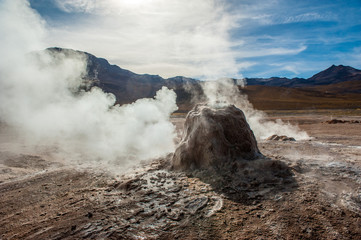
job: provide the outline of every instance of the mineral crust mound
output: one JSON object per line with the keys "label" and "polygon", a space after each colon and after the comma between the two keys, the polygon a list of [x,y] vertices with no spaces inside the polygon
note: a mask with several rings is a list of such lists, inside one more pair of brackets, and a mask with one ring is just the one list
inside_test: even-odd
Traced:
{"label": "mineral crust mound", "polygon": [[234,105],[230,105],[222,108],[213,108],[205,104],[198,104],[188,114],[185,121],[182,139],[172,158],[172,170],[189,170],[214,167],[218,168],[226,164],[228,165],[234,161],[243,160],[252,160],[262,155],[258,148],[256,139],[246,120],[244,113]]}

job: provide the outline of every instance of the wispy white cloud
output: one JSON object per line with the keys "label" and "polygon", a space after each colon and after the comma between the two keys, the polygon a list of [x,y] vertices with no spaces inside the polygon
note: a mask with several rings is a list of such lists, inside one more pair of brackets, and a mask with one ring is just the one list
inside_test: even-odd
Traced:
{"label": "wispy white cloud", "polygon": [[91,12],[95,10],[97,5],[97,1],[81,0],[57,0],[55,1],[58,7],[67,12]]}
{"label": "wispy white cloud", "polygon": [[[266,61],[260,61],[254,66],[261,70],[256,72],[249,77],[289,77],[287,78],[301,77],[308,78],[324,69],[325,69],[335,63],[331,61],[329,62],[317,61],[311,62],[306,60],[300,59],[296,59],[295,61],[291,60],[282,62],[283,61],[275,61],[274,63],[270,63]],[[302,74],[304,76],[299,76]]]}
{"label": "wispy white cloud", "polygon": [[285,24],[296,23],[302,23],[320,21],[335,21],[338,19],[337,18],[334,14],[328,13],[308,12],[303,13],[294,15],[291,13],[289,13],[285,15],[263,15],[263,16],[262,20],[258,23],[265,25]]}
{"label": "wispy white cloud", "polygon": [[256,49],[252,49],[248,51],[241,51],[237,52],[238,57],[243,58],[261,57],[265,56],[280,55],[294,55],[299,53],[307,49],[307,47],[305,46],[301,46],[297,48],[285,48],[281,47],[277,48],[270,48]]}
{"label": "wispy white cloud", "polygon": [[305,13],[294,16],[289,16],[284,19],[283,23],[290,23],[305,22],[323,20],[330,20],[330,17],[325,15],[322,15],[318,13],[314,12],[308,12],[310,13]]}

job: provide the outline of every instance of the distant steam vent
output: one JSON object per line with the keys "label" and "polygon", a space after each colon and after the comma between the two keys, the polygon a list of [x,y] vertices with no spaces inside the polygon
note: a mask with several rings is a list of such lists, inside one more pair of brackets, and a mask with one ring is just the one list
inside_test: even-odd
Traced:
{"label": "distant steam vent", "polygon": [[182,170],[213,167],[217,168],[234,160],[252,160],[262,155],[258,149],[256,139],[246,120],[244,113],[239,109],[233,105],[220,108],[213,108],[207,105],[197,105],[188,114],[185,123],[183,137],[172,158],[172,168],[175,170]]}

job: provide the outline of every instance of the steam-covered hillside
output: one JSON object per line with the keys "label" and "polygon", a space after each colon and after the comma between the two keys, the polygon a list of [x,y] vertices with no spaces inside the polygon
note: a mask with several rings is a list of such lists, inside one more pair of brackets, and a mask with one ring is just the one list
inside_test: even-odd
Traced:
{"label": "steam-covered hillside", "polygon": [[[156,92],[163,86],[166,86],[176,92],[177,96],[177,103],[189,102],[191,99],[191,92],[195,92],[197,94],[203,94],[198,80],[179,76],[167,79],[162,78],[158,75],[141,74],[137,74],[125,69],[123,69],[116,65],[111,65],[106,59],[97,57],[89,53],[77,51],[69,49],[55,48],[48,48],[47,51],[56,54],[60,53],[69,54],[76,52],[85,54],[87,61],[87,70],[85,78],[90,79],[93,86],[98,86],[106,92],[113,93],[117,99],[117,103],[121,104],[134,102],[136,100],[142,98],[149,98],[154,97]],[[187,91],[187,89],[192,89],[192,91]]]}
{"label": "steam-covered hillside", "polygon": [[[318,73],[307,79],[301,78],[295,78],[291,79],[278,77],[266,78],[245,78],[246,85],[248,86],[241,91],[248,95],[250,101],[259,109],[297,109],[332,108],[357,108],[361,103],[360,97],[361,89],[361,71],[348,66],[337,66],[333,65],[327,69]],[[185,111],[189,110],[196,100],[200,101],[204,100],[204,96],[202,88],[202,81],[181,76],[165,79],[157,75],[139,74],[123,69],[116,65],[111,65],[106,59],[97,57],[89,53],[77,51],[69,49],[55,48],[49,48],[46,50],[56,55],[57,53],[70,54],[76,52],[85,54],[87,61],[87,70],[84,77],[91,80],[92,86],[98,86],[106,92],[114,93],[119,104],[130,103],[141,98],[149,98],[154,96],[157,90],[164,86],[174,90],[177,95],[177,103],[181,111]]]}

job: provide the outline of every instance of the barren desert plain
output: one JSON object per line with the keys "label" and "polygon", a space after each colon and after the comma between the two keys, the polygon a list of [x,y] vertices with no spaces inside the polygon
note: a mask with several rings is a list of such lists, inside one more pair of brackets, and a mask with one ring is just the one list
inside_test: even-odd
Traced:
{"label": "barren desert plain", "polygon": [[[171,156],[147,162],[122,175],[111,173],[90,168],[82,168],[54,159],[45,151],[31,152],[19,144],[16,137],[9,132],[6,126],[1,125],[0,168],[0,239],[7,239],[269,239],[361,239],[361,122],[360,110],[350,110],[268,111],[268,119],[279,118],[292,124],[296,124],[310,136],[309,140],[290,141],[258,140],[258,148],[270,165],[254,164],[243,166],[242,173],[239,177],[247,184],[236,185],[231,173],[205,172],[201,170],[182,172],[168,170]],[[177,115],[172,118],[180,137],[185,117],[184,115]],[[344,120],[344,123],[326,123],[332,119]]]}

